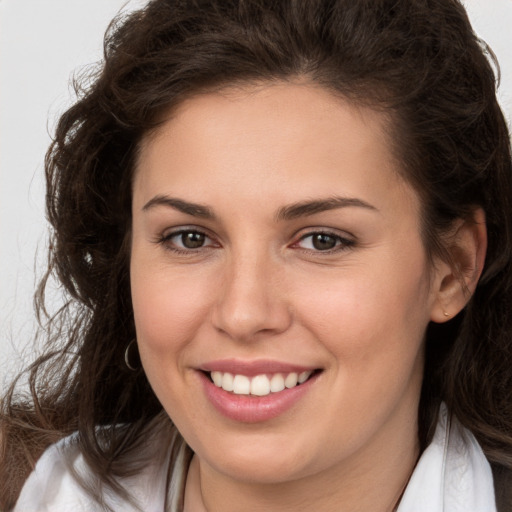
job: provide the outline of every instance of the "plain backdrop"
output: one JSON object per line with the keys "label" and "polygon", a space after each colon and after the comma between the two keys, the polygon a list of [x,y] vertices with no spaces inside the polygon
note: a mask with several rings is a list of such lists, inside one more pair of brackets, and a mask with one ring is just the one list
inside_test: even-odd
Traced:
{"label": "plain backdrop", "polygon": [[[32,299],[36,283],[44,271],[47,244],[44,206],[43,161],[45,152],[58,117],[70,103],[73,97],[70,80],[74,72],[101,58],[103,34],[109,22],[121,8],[128,10],[144,4],[143,0],[17,0],[0,0],[0,390],[21,366],[32,359],[36,351],[32,341],[36,328]],[[477,33],[488,42],[500,61],[502,76],[500,98],[509,122],[512,118],[512,0],[466,0],[465,4]],[[56,289],[50,299],[58,303],[59,295]]]}

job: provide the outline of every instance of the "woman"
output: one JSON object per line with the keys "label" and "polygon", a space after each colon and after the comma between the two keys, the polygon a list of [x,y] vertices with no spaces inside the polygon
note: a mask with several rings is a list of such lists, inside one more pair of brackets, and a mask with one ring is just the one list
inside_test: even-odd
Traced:
{"label": "woman", "polygon": [[62,116],[47,158],[48,214],[54,228],[50,267],[69,293],[69,304],[49,323],[53,333],[46,355],[31,368],[32,398],[25,402],[10,392],[3,411],[3,506],[17,510],[266,510],[479,511],[510,510],[509,470],[512,466],[511,263],[511,161],[509,135],[495,96],[494,73],[457,0],[370,1],[153,1],[143,10],[113,24],[107,37],[104,67],[76,104]]}

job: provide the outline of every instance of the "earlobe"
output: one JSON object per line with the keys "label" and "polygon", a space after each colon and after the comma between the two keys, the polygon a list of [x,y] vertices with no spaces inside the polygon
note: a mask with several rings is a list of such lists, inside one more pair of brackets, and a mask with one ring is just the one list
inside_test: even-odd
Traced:
{"label": "earlobe", "polygon": [[438,261],[435,268],[434,291],[436,295],[431,314],[431,320],[438,323],[446,322],[458,314],[465,306],[470,299],[475,290],[484,266],[487,247],[487,233],[485,219],[485,214],[482,208],[476,208],[470,218],[456,221],[452,232],[446,241],[446,247],[449,257],[449,261]]}

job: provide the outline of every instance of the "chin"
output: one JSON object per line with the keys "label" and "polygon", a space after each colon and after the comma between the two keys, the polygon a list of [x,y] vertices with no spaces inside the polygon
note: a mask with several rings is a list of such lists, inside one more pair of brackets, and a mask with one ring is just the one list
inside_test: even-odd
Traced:
{"label": "chin", "polygon": [[304,477],[322,470],[315,464],[314,459],[308,456],[307,443],[303,440],[291,438],[290,434],[273,435],[268,432],[253,436],[245,436],[237,441],[236,436],[230,436],[227,442],[214,440],[210,445],[201,447],[195,451],[202,463],[206,462],[214,471],[239,481],[250,483],[268,484],[283,483]]}

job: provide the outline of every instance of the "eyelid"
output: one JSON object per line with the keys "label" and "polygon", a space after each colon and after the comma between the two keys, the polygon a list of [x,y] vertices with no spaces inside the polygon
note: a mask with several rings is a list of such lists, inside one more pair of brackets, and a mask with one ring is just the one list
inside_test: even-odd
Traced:
{"label": "eyelid", "polygon": [[[340,232],[334,229],[318,227],[312,227],[302,231],[299,235],[295,237],[295,241],[291,245],[292,248],[297,248],[315,254],[330,254],[347,250],[351,248],[356,244],[356,240],[354,236],[346,232]],[[326,235],[335,238],[337,242],[334,248],[324,250],[299,247],[300,242],[308,238],[318,234]]]}
{"label": "eyelid", "polygon": [[[220,244],[216,240],[214,236],[209,233],[209,231],[203,228],[195,226],[179,226],[174,228],[169,228],[163,231],[162,234],[157,236],[155,243],[162,245],[167,250],[183,254],[193,254],[202,250],[207,250],[216,247],[220,247]],[[184,234],[185,233],[197,233],[205,236],[205,238],[211,242],[197,248],[187,248],[176,245],[171,242],[173,238]]]}
{"label": "eyelid", "polygon": [[[346,232],[341,232],[332,228],[316,227],[311,227],[302,230],[294,236],[294,240],[289,247],[298,249],[315,254],[330,254],[347,250],[351,248],[356,244],[356,240],[354,236]],[[179,226],[172,228],[168,228],[158,235],[154,242],[163,246],[168,250],[178,253],[191,254],[202,251],[221,246],[215,236],[210,234],[209,230],[196,226]],[[171,240],[175,237],[177,237],[185,233],[198,233],[205,236],[209,242],[202,246],[195,248],[186,248],[172,243]],[[300,243],[304,240],[315,235],[321,234],[336,238],[336,244],[333,248],[324,250],[318,249],[301,247]]]}

